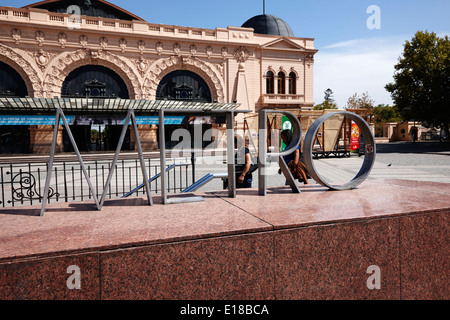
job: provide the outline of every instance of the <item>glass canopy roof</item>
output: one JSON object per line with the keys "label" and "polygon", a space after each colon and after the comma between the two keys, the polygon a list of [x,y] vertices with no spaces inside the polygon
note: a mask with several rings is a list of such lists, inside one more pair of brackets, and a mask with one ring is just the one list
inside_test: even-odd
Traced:
{"label": "glass canopy roof", "polygon": [[0,98],[0,114],[37,114],[54,114],[59,107],[63,112],[68,113],[82,114],[115,113],[125,113],[132,108],[138,114],[154,114],[163,109],[167,111],[218,112],[249,112],[247,111],[237,110],[241,104],[235,103],[209,103],[199,102],[158,100],[160,101],[146,100],[114,99],[68,98]]}

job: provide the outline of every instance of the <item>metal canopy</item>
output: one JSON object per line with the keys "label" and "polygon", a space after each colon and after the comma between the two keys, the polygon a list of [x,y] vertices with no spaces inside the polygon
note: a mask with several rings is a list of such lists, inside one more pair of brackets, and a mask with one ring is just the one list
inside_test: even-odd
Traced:
{"label": "metal canopy", "polygon": [[241,104],[235,103],[210,103],[186,101],[160,100],[138,100],[122,99],[80,98],[0,98],[0,114],[49,114],[54,115],[57,109],[61,109],[64,113],[106,113],[110,114],[115,113],[126,113],[132,108],[136,114],[157,114],[159,110],[174,111],[207,112],[222,112],[226,113],[231,111],[238,112],[243,112],[237,110]]}

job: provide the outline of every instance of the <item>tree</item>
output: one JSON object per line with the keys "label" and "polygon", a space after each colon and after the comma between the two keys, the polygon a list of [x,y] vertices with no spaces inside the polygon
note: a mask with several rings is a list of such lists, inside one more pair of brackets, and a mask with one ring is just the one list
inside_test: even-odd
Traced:
{"label": "tree", "polygon": [[325,93],[324,102],[315,106],[314,105],[314,110],[337,109],[338,109],[338,107],[333,98],[333,96],[334,92],[330,89],[328,89],[323,93]]}
{"label": "tree", "polygon": [[401,117],[399,113],[395,107],[381,104],[381,105],[376,106],[373,110],[373,122],[375,125],[375,130],[376,136],[382,136],[383,134],[383,127],[385,123],[392,122],[399,122],[401,121]]}
{"label": "tree", "polygon": [[369,117],[369,121],[372,121],[373,114],[374,110],[374,106],[375,100],[371,99],[367,91],[360,96],[356,93],[348,99],[347,104],[347,109],[364,109],[364,115]]}
{"label": "tree", "polygon": [[348,99],[347,104],[347,108],[350,109],[366,109],[372,111],[372,110],[374,106],[374,100],[370,98],[370,97],[367,91],[361,95],[361,97],[356,93],[351,97]]}
{"label": "tree", "polygon": [[92,129],[91,132],[91,137],[90,135],[91,141],[91,142],[95,143],[99,138],[100,136],[98,131],[94,129]]}
{"label": "tree", "polygon": [[374,122],[376,123],[397,122],[401,121],[401,116],[395,107],[381,104],[381,105],[376,106],[374,109]]}
{"label": "tree", "polygon": [[399,112],[404,120],[413,120],[427,123],[431,126],[443,128],[449,137],[450,111],[450,43],[448,35],[440,39],[434,32],[422,31],[418,31],[411,41],[405,41],[403,56],[399,58],[399,62],[395,67],[394,82],[387,84],[385,88],[391,95]]}

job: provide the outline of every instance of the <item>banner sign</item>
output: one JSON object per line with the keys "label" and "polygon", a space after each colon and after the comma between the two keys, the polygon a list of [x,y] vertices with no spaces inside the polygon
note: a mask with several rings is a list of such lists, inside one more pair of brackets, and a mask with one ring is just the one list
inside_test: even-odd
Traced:
{"label": "banner sign", "polygon": [[[288,130],[292,131],[293,129],[292,123],[290,122],[288,117],[284,116],[282,118],[282,130]],[[283,150],[287,147],[284,143],[283,141],[281,142],[282,146],[281,150]]]}
{"label": "banner sign", "polygon": [[[35,125],[55,125],[56,116],[34,116],[30,115],[20,116],[0,115],[0,125],[22,126]],[[70,116],[66,117],[68,122],[72,121],[73,117]],[[63,121],[60,119],[60,125],[63,125]]]}
{"label": "banner sign", "polygon": [[355,122],[352,121],[351,136],[351,150],[354,151],[358,151],[360,148],[360,130],[358,126]]}
{"label": "banner sign", "polygon": [[[159,117],[157,116],[136,116],[136,124],[139,125],[158,125],[159,123]],[[164,119],[164,124],[167,125],[180,125],[182,124],[185,117],[183,116],[165,116]],[[122,123],[122,125],[125,120],[125,118]],[[131,122],[130,120],[130,124],[131,126]]]}
{"label": "banner sign", "polygon": [[[26,115],[22,116],[0,115],[0,125],[20,126],[39,125],[55,125],[55,116],[40,116]],[[116,116],[110,117],[72,116],[66,116],[67,122],[71,125],[124,125],[125,118]],[[137,125],[159,125],[159,116],[137,116],[136,119]],[[186,117],[183,116],[165,116],[165,125],[181,125]],[[61,119],[59,125],[63,125],[63,121]]]}

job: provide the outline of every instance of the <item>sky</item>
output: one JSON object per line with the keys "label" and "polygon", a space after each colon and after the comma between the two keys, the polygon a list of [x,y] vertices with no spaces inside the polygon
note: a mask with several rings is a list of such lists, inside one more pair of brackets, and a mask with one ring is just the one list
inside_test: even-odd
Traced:
{"label": "sky", "polygon": [[[356,93],[360,95],[365,92],[375,101],[375,105],[382,104],[392,105],[390,94],[384,89],[385,85],[393,81],[394,67],[402,53],[405,42],[412,39],[418,30],[434,32],[440,36],[450,35],[450,0],[341,0],[337,1],[325,0],[306,1],[302,0],[266,0],[265,12],[280,17],[290,25],[296,37],[315,38],[315,48],[319,50],[315,58],[314,89],[314,97],[317,104],[324,101],[324,90],[333,89],[335,101],[341,109],[346,107],[347,99]],[[169,2],[152,0],[108,0],[111,2],[139,16],[148,22],[155,23],[213,29],[217,27],[239,26],[252,17],[263,13],[263,0],[229,0],[225,1],[197,0],[173,0]],[[0,0],[0,6],[20,7],[36,1],[31,0]]]}

